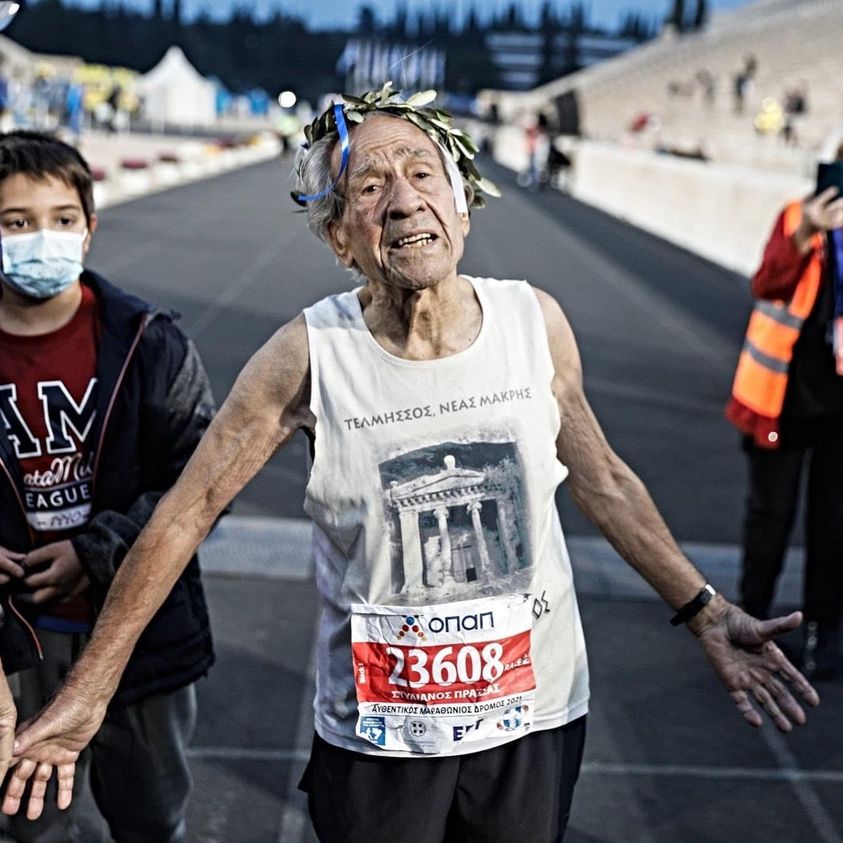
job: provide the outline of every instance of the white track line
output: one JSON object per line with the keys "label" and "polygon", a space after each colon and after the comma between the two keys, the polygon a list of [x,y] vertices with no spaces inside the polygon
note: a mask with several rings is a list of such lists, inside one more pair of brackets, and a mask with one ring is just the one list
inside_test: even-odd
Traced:
{"label": "white track line", "polygon": [[[661,765],[597,762],[583,762],[581,775],[612,775],[644,777],[679,777],[713,779],[751,779],[769,781],[833,783],[843,783],[843,770],[814,769],[804,770],[791,765],[777,768],[751,767],[729,767],[690,765]],[[267,748],[198,746],[188,749],[188,756],[199,760],[234,760],[280,762],[306,762],[310,753],[309,749],[271,749]],[[306,705],[308,721],[311,720],[311,707],[309,698]],[[309,736],[313,731],[309,724],[306,728]]]}
{"label": "white track line", "polygon": [[[843,783],[843,770],[802,770],[791,766],[776,768],[730,767],[688,765],[656,765],[592,762],[584,762],[581,771],[581,775],[611,775],[645,777],[677,777],[715,779],[738,779],[766,781]],[[834,840],[841,839],[837,835]]]}
{"label": "white track line", "polygon": [[[299,758],[306,762],[310,754],[309,748],[313,738],[313,703],[315,688],[318,631],[320,613],[316,612],[316,628],[313,635],[314,643],[309,657],[306,675],[306,684],[301,697],[297,721],[295,741]],[[294,769],[288,781],[287,792],[285,796],[278,836],[278,843],[291,843],[303,840],[306,831],[310,826],[310,819],[305,808],[304,796],[298,790],[298,776]]]}
{"label": "white track line", "polygon": [[188,757],[199,760],[222,760],[272,762],[305,762],[309,756],[309,750],[300,749],[296,750],[242,747],[208,746],[190,747],[187,753]]}
{"label": "white track line", "polygon": [[[840,843],[843,839],[833,819],[826,810],[820,797],[811,785],[812,779],[802,775],[795,758],[782,736],[769,728],[761,730],[763,739],[779,764],[782,772],[791,774],[789,780],[797,798],[813,824],[817,835],[816,840],[822,843]],[[843,782],[843,774],[838,780]]]}

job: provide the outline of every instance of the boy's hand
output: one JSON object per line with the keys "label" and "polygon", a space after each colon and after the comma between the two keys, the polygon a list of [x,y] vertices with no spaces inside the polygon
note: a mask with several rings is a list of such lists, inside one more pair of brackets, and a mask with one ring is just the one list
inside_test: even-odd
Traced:
{"label": "boy's hand", "polygon": [[24,567],[28,570],[36,566],[48,565],[45,569],[24,575],[24,582],[32,590],[31,594],[20,595],[18,599],[37,604],[67,600],[81,593],[88,587],[89,583],[73,546],[69,539],[43,546],[27,554],[24,560]]}
{"label": "boy's hand", "polygon": [[17,553],[0,546],[0,585],[4,584],[9,582],[11,578],[20,578],[24,576],[25,572],[22,564],[25,558],[25,554],[21,553]]}

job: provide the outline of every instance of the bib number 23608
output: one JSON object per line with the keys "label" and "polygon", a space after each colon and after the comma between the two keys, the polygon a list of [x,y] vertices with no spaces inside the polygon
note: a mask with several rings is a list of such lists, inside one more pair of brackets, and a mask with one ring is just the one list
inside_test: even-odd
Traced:
{"label": "bib number 23608", "polygon": [[439,648],[431,658],[429,649],[414,648],[408,650],[402,647],[390,646],[386,648],[387,654],[396,660],[389,677],[389,685],[407,688],[420,688],[433,684],[440,687],[449,687],[455,684],[469,685],[481,682],[488,683],[495,682],[503,675],[505,668],[502,658],[504,650],[501,643],[494,641],[479,647],[468,644],[460,646],[447,646]]}

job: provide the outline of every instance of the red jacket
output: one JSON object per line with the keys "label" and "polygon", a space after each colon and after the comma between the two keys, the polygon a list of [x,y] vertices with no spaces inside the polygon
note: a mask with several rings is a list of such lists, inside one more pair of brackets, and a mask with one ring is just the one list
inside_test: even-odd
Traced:
{"label": "red jacket", "polygon": [[791,238],[801,221],[802,203],[797,201],[789,204],[779,216],[765,249],[762,264],[752,279],[751,288],[756,304],[748,325],[744,344],[738,363],[726,416],[740,431],[752,436],[759,447],[776,450],[780,444],[779,430],[793,349],[805,320],[816,302],[825,267],[824,238],[818,234],[813,238],[811,251],[804,255],[800,254]]}
{"label": "red jacket", "polygon": [[820,259],[824,259],[822,239],[816,244],[813,250],[803,255],[798,250],[794,244],[792,238],[785,233],[785,211],[783,210],[778,217],[771,235],[765,247],[762,263],[751,280],[751,292],[754,298],[759,299],[790,301],[804,272],[815,253],[819,252]]}

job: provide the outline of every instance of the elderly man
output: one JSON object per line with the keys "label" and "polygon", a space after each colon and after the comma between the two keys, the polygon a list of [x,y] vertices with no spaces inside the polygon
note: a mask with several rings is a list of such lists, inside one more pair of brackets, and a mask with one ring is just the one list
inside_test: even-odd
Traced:
{"label": "elderly man", "polygon": [[760,705],[784,732],[806,719],[791,690],[813,706],[818,695],[775,646],[773,636],[799,625],[800,615],[758,622],[724,599],[679,551],[640,481],[608,446],[583,394],[577,345],[559,304],[527,283],[466,277],[457,271],[470,225],[467,207],[495,188],[473,168],[473,144],[421,95],[403,102],[388,88],[328,109],[307,131],[309,146],[297,166],[299,202],[307,204],[310,225],[361,280],[359,288],[322,300],[282,328],[252,357],[176,486],[167,494],[121,568],[90,644],[55,700],[19,738],[28,756],[54,762],[69,760],[95,732],[135,640],[222,508],[299,428],[311,433],[314,458],[305,503],[314,524],[314,552],[321,603],[315,745],[303,781],[317,834],[324,841],[401,840],[411,828],[413,841],[561,840],[583,748],[588,682],[584,644],[566,548],[554,503],[554,489],[569,473],[573,497],[622,554],[676,611],[674,623],[687,622],[748,724],[761,725]]}

